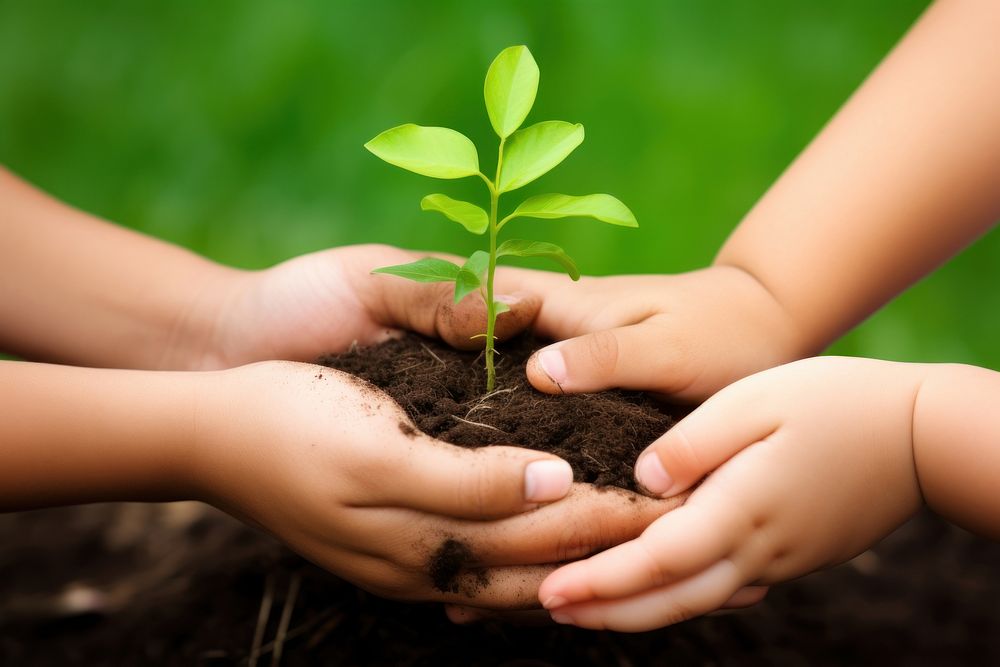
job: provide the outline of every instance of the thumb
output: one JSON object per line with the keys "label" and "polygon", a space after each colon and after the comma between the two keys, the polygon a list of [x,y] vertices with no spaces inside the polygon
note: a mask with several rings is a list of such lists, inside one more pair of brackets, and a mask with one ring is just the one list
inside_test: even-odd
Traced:
{"label": "thumb", "polygon": [[541,452],[513,447],[501,446],[467,449],[420,436],[420,450],[395,462],[396,468],[393,472],[396,482],[373,492],[375,504],[406,507],[441,515],[470,519],[490,519],[510,516],[562,498],[569,492],[573,481],[573,472],[569,464],[562,459]]}
{"label": "thumb", "polygon": [[[485,334],[487,327],[487,306],[478,294],[470,294],[459,303],[454,305],[450,290],[445,298],[439,301],[435,314],[435,333],[443,340],[456,349],[465,350],[482,349],[485,345]],[[506,340],[528,328],[532,323],[537,315],[541,306],[541,300],[538,296],[525,292],[515,292],[508,295],[496,295],[495,300],[505,304],[509,310],[498,314],[495,324],[494,335],[499,340]]]}
{"label": "thumb", "polygon": [[653,443],[638,457],[635,467],[635,477],[640,486],[655,496],[668,497],[684,491],[744,449],[770,436],[777,429],[777,421],[761,404],[751,376],[724,389],[706,401]]}
{"label": "thumb", "polygon": [[[482,349],[485,345],[485,334],[487,327],[487,311],[485,303],[478,293],[470,294],[456,304],[453,299],[454,287],[449,283],[428,284],[406,281],[393,276],[372,275],[373,288],[378,291],[378,298],[369,299],[368,309],[371,316],[385,326],[414,331],[424,335],[438,337],[454,348],[464,350]],[[526,291],[495,295],[495,300],[505,304],[509,310],[497,316],[494,334],[498,340],[506,340],[528,328],[534,321],[541,307],[541,298]]]}
{"label": "thumb", "polygon": [[535,388],[546,393],[566,393],[593,392],[613,388],[652,390],[671,393],[673,387],[681,391],[690,381],[684,375],[678,361],[682,355],[674,355],[664,348],[664,333],[661,328],[648,322],[628,326],[598,331],[555,343],[536,352],[529,360],[527,366],[527,377]]}

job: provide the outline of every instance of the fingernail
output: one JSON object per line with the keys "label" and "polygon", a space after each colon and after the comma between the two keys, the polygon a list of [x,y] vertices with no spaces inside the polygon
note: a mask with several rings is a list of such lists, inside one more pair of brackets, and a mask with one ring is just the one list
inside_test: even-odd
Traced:
{"label": "fingernail", "polygon": [[559,624],[565,625],[572,624],[573,620],[568,614],[557,612],[553,612],[550,614],[553,621]]}
{"label": "fingernail", "polygon": [[565,360],[561,352],[555,347],[551,347],[542,350],[538,353],[537,358],[538,363],[543,371],[553,382],[561,387],[566,382],[567,376],[567,370]]}
{"label": "fingernail", "polygon": [[509,295],[495,295],[494,300],[498,301],[512,306],[518,303],[522,300],[521,297],[515,294]]}
{"label": "fingernail", "polygon": [[555,595],[546,599],[543,603],[543,607],[550,610],[556,608],[563,606],[567,604],[568,600],[561,596]]}
{"label": "fingernail", "polygon": [[673,486],[673,480],[663,466],[658,456],[653,451],[647,451],[640,456],[635,468],[635,477],[639,484],[652,494],[663,495]]}
{"label": "fingernail", "polygon": [[530,462],[525,469],[524,478],[525,500],[529,502],[546,502],[558,500],[564,496],[569,490],[573,480],[573,472],[570,466],[566,461],[559,459],[549,459]]}

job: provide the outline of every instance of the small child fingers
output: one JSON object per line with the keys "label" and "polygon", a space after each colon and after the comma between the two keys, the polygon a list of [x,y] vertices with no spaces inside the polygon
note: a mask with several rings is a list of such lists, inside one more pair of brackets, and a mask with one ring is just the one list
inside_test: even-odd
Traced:
{"label": "small child fingers", "polygon": [[690,487],[703,477],[717,468],[743,449],[765,438],[776,430],[777,422],[768,410],[756,406],[751,392],[740,382],[715,395],[655,441],[638,457],[635,468],[636,481],[651,494],[664,497],[676,494]]}
{"label": "small child fingers", "polygon": [[714,562],[729,555],[736,547],[739,531],[730,513],[726,513],[721,504],[699,506],[690,503],[665,515],[656,521],[638,538],[584,560],[561,567],[545,581],[539,593],[543,605],[550,610],[565,605],[593,599],[614,599],[623,598],[681,580],[703,570]]}
{"label": "small child fingers", "polygon": [[743,576],[738,567],[729,559],[722,559],[700,572],[683,580],[620,600],[610,601],[595,601],[562,607],[551,611],[553,619],[558,623],[571,624],[590,629],[608,629],[623,632],[641,632],[681,622],[713,611],[723,606],[742,585]]}

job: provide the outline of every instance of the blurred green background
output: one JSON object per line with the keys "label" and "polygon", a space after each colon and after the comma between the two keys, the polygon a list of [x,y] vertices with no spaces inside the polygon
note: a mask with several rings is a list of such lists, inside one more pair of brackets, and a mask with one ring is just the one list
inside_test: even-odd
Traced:
{"label": "blurred green background", "polygon": [[[0,162],[78,207],[235,265],[260,268],[323,247],[363,241],[469,253],[481,240],[417,207],[421,196],[433,190],[471,199],[485,196],[479,181],[432,181],[386,165],[363,150],[361,144],[385,128],[405,122],[454,127],[474,138],[488,166],[496,146],[482,103],[482,80],[491,58],[506,45],[527,43],[541,66],[541,87],[530,121],[556,118],[584,123],[588,139],[563,165],[519,193],[608,191],[631,205],[642,227],[628,232],[589,221],[539,222],[538,237],[563,244],[586,273],[677,272],[705,265],[741,217],[919,15],[928,0],[858,0],[837,2],[583,1],[286,1],[0,0]],[[965,361],[1000,368],[1000,290],[1000,239],[994,233],[839,342],[834,351],[896,359]]]}

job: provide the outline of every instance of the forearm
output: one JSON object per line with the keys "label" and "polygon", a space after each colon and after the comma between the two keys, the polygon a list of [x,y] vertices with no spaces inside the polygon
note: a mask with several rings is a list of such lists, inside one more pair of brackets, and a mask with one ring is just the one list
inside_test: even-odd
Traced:
{"label": "forearm", "polygon": [[929,11],[745,218],[718,255],[717,263],[737,266],[753,274],[787,310],[799,327],[803,354],[815,353],[990,228],[1000,216],[1000,42],[1000,4],[992,0],[942,0]]}
{"label": "forearm", "polygon": [[189,467],[197,422],[197,384],[206,374],[93,369],[18,362],[0,362],[0,405],[4,411],[0,424],[0,511],[14,511],[55,505],[117,500],[162,501],[191,497],[194,493]]}
{"label": "forearm", "polygon": [[211,262],[185,250],[105,222],[56,201],[0,168],[0,319],[0,351],[12,352],[29,359],[93,366],[141,368],[191,368],[208,352],[210,334],[228,283],[237,272]]}
{"label": "forearm", "polygon": [[959,365],[936,365],[931,367],[915,402],[913,425],[914,458],[922,493],[929,506],[945,517],[966,528],[994,539],[1000,539],[1000,494],[997,489],[1000,478],[1000,415],[997,410],[1000,400],[1000,373],[978,367]]}

